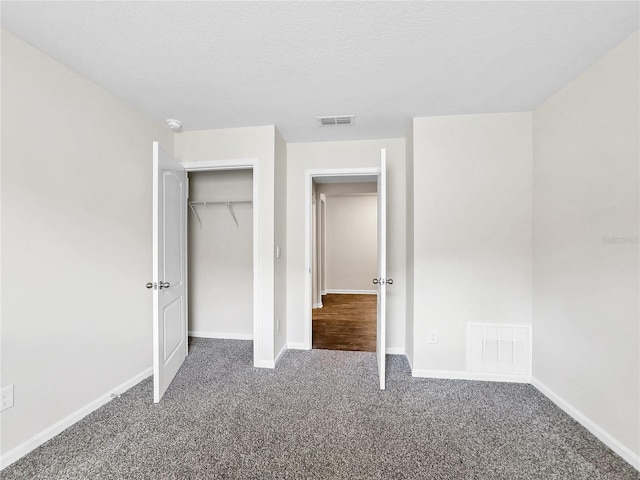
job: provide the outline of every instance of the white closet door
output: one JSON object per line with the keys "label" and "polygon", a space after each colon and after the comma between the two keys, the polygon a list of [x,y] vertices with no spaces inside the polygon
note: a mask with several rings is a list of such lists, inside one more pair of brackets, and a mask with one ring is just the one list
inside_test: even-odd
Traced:
{"label": "white closet door", "polygon": [[154,402],[159,402],[175,376],[187,355],[188,341],[187,333],[186,276],[186,232],[187,186],[185,170],[171,155],[156,142],[153,142],[153,281],[150,288],[153,288],[153,350],[154,372]]}

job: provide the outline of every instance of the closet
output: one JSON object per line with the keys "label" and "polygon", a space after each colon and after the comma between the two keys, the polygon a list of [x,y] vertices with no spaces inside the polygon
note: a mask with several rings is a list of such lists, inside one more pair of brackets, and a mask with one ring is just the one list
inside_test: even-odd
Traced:
{"label": "closet", "polygon": [[222,170],[189,172],[188,233],[188,272],[189,280],[188,303],[189,335],[197,337],[243,339],[253,339],[253,197],[253,171],[249,169],[235,170]]}

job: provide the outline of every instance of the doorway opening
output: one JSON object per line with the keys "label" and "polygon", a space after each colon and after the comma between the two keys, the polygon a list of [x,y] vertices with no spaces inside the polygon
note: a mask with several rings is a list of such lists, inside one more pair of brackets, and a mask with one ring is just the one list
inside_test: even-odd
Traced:
{"label": "doorway opening", "polygon": [[[262,279],[260,268],[262,257],[259,250],[259,229],[260,191],[258,187],[259,169],[256,159],[243,159],[190,162],[182,164],[191,183],[196,183],[188,187],[189,197],[186,208],[188,217],[188,234],[186,244],[189,250],[186,263],[190,267],[186,277],[195,282],[189,286],[187,320],[189,335],[195,337],[253,339],[253,366],[262,366],[263,345],[260,303],[260,291]],[[207,245],[194,245],[196,239],[203,240],[215,233],[205,231],[217,228],[217,245],[223,245],[214,251]],[[226,281],[232,286],[242,285],[241,290],[231,292],[231,297],[225,297],[213,287]],[[198,246],[208,250],[208,258],[216,258],[219,269],[214,265],[207,265],[206,256],[203,262],[199,263]],[[210,304],[217,299],[221,301],[215,308]],[[243,243],[231,246],[232,240],[239,240]],[[234,314],[231,319],[221,318],[225,314]],[[215,274],[215,283],[206,283]],[[233,256],[225,256],[223,251],[231,252]],[[250,279],[250,289],[246,282],[248,275]],[[238,303],[243,303],[245,308],[240,309]],[[207,202],[206,206],[194,202]],[[211,312],[215,317],[206,317]],[[248,253],[247,243],[251,247]],[[202,272],[208,268],[211,272]],[[204,298],[203,304],[198,300]]]}
{"label": "doorway opening", "polygon": [[190,337],[252,340],[254,328],[254,282],[253,173],[252,169],[227,169],[223,170],[194,171],[188,172],[189,183],[188,214],[188,331]]}
{"label": "doorway opening", "polygon": [[312,348],[355,351],[376,352],[377,308],[377,290],[371,280],[377,276],[377,177],[364,175],[341,177],[313,177],[312,182],[312,315]]}
{"label": "doorway opening", "polygon": [[[377,219],[376,223],[377,253],[376,269],[377,275],[371,282],[377,287],[376,303],[376,346],[375,353],[380,389],[384,391],[386,384],[386,293],[387,285],[393,285],[393,279],[387,278],[386,259],[387,240],[386,235],[386,207],[387,197],[386,148],[381,148],[380,153],[379,167],[329,169],[305,171],[305,255],[306,259],[304,329],[305,327],[305,347],[311,350],[313,333],[312,322],[312,297],[314,271],[317,283],[317,273],[313,269],[313,252],[314,238],[313,217],[314,207],[312,201],[313,185],[320,183],[344,183],[377,182]],[[325,256],[329,255],[329,251],[325,249]]]}

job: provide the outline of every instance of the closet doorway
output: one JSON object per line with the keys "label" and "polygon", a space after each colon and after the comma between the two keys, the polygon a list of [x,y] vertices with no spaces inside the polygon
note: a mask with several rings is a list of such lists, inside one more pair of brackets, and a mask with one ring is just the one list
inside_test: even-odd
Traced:
{"label": "closet doorway", "polygon": [[[193,214],[204,231],[203,217],[198,214],[198,209],[225,208],[238,229],[240,228],[239,207],[246,206],[253,207],[246,223],[251,225],[251,260],[252,290],[251,294],[252,312],[250,321],[253,341],[253,366],[271,366],[271,361],[262,359],[261,354],[269,353],[268,342],[273,341],[269,335],[262,337],[258,334],[263,331],[259,305],[262,277],[260,273],[264,258],[258,250],[260,193],[257,180],[259,168],[256,159],[181,163],[157,142],[153,142],[152,175],[153,194],[152,205],[152,277],[145,287],[153,292],[152,322],[153,326],[153,380],[154,402],[158,403],[176,375],[188,353],[188,335],[197,333],[189,323],[189,292],[188,257],[197,262],[198,255],[188,251],[188,215]],[[251,184],[246,183],[247,177],[237,179],[246,182],[244,193],[251,192],[251,198],[189,198],[189,176],[199,172],[244,171],[251,171]],[[211,324],[215,330],[202,330],[201,335],[233,337],[238,336],[239,326],[227,323],[218,329],[218,324]],[[210,289],[210,297],[221,303],[229,299]],[[201,194],[208,194],[206,187],[208,181],[204,180]],[[219,269],[217,277],[223,277],[227,273]],[[245,291],[245,296],[240,303],[246,304],[249,300]],[[242,336],[249,335],[245,324]],[[215,193],[221,193],[219,188]],[[234,189],[234,194],[240,193]]]}
{"label": "closet doorway", "polygon": [[312,187],[312,295],[313,299],[312,320],[312,348],[355,351],[376,352],[377,290],[371,281],[377,276],[377,178],[365,176],[353,177],[314,177]]}
{"label": "closet doorway", "polygon": [[253,170],[249,169],[215,170],[188,172],[188,223],[188,328],[190,337],[253,340],[253,314],[254,306],[253,283],[254,262],[253,257]]}
{"label": "closet doorway", "polygon": [[[189,196],[187,203],[188,232],[186,245],[188,249],[187,264],[190,268],[186,277],[194,282],[188,286],[188,330],[191,337],[203,337],[253,339],[253,366],[262,366],[263,343],[265,339],[260,335],[262,318],[259,307],[262,276],[260,272],[260,266],[264,259],[259,249],[259,220],[260,212],[259,167],[255,158],[235,160],[218,160],[182,163],[190,182],[195,182],[195,187],[188,186]],[[243,236],[244,250],[232,248],[236,255],[241,257],[242,273],[233,271],[234,264],[227,257],[219,258],[223,251],[208,252],[209,257],[218,258],[219,269],[213,264],[207,265],[206,257],[200,265],[197,245],[191,245],[207,235],[200,235],[215,225],[219,228],[221,246],[228,245],[232,237]],[[216,275],[215,285],[226,282],[230,285],[237,282],[244,285],[241,298],[234,292],[229,298],[202,283],[210,275]],[[219,318],[220,314],[233,312],[240,314],[239,303],[251,305],[250,327],[247,327],[246,308],[242,309],[242,319],[237,316],[230,320]],[[249,262],[247,257],[246,232],[250,227],[251,235],[250,272],[246,273]],[[213,310],[207,307],[214,298],[221,301]],[[201,205],[189,202],[223,202],[216,205]],[[246,286],[247,274],[251,279],[251,291]],[[216,191],[207,190],[215,184],[221,187]],[[207,300],[200,304],[198,299],[204,296]],[[230,233],[227,238],[221,237],[224,232]],[[206,316],[210,311],[216,318]],[[207,223],[210,219],[216,223]],[[206,268],[211,272],[204,273]]]}

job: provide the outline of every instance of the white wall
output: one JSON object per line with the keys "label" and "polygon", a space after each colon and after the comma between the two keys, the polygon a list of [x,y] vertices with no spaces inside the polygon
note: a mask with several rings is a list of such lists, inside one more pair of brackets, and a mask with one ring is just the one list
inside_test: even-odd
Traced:
{"label": "white wall", "polygon": [[391,139],[356,141],[287,144],[287,244],[288,248],[287,263],[287,322],[288,345],[301,349],[305,343],[304,332],[304,293],[305,273],[305,175],[306,169],[374,167],[379,166],[381,148],[387,147],[388,177],[388,270],[389,276],[395,280],[393,287],[388,288],[388,318],[387,343],[388,348],[395,352],[404,351],[405,331],[405,236],[406,232],[405,219],[405,139]]}
{"label": "white wall", "polygon": [[600,429],[620,447],[615,450],[640,469],[640,368],[639,201],[639,102],[639,34],[635,34],[534,111],[534,163],[533,176],[534,214],[533,218],[534,240],[534,353],[533,374],[537,384],[547,393],[551,392]]}
{"label": "white wall", "polygon": [[287,319],[286,314],[287,307],[286,262],[287,240],[286,236],[287,224],[286,210],[287,206],[287,145],[276,127],[275,132],[275,162],[274,166],[275,190],[274,212],[275,232],[275,243],[280,249],[280,258],[275,259],[274,283],[275,287],[274,309],[275,321],[275,351],[276,357],[286,349],[287,327]]}
{"label": "white wall", "polygon": [[[194,207],[202,223],[202,227],[193,212],[188,211],[189,229],[188,239],[189,273],[189,332],[196,336],[245,339],[253,337],[253,211],[251,205],[236,205],[233,210],[238,221],[237,227],[227,207],[223,206]],[[189,174],[190,201],[252,201],[252,170],[224,170],[226,171],[194,172]]]}
{"label": "white wall", "polygon": [[[345,182],[341,181],[330,183],[323,182],[317,183],[318,178],[313,180],[312,187],[312,194],[315,204],[315,208],[313,212],[316,216],[316,235],[314,238],[317,244],[317,250],[314,255],[312,265],[312,273],[313,293],[312,300],[314,307],[318,306],[322,306],[321,294],[328,288],[338,288],[336,287],[327,287],[326,276],[326,245],[327,241],[326,236],[326,226],[322,227],[323,215],[323,207],[326,211],[326,201],[328,197],[332,197],[367,194],[371,195],[375,195],[377,190],[377,182]],[[364,286],[364,281],[358,282],[365,287],[359,290],[370,290],[373,285],[371,284]],[[322,257],[323,242],[325,251],[325,260]],[[373,214],[377,216],[377,204]],[[361,235],[356,229],[354,235]],[[377,265],[377,255],[373,262]],[[359,277],[365,278],[361,271]],[[347,272],[348,276],[352,275],[352,272]],[[349,242],[354,241],[350,237]],[[374,277],[377,275],[374,270]],[[357,222],[361,222],[358,217]],[[376,243],[373,248],[377,248]]]}
{"label": "white wall", "polygon": [[326,288],[329,293],[336,290],[343,291],[365,290],[376,292],[375,287],[372,283],[372,279],[377,277],[377,196],[373,194],[326,196]]}
{"label": "white wall", "polygon": [[151,373],[152,296],[143,286],[151,279],[152,141],[157,140],[171,151],[173,134],[130,106],[3,30],[2,35],[2,345],[2,385],[15,385],[15,406],[1,413],[3,464],[8,452],[141,373]]}
{"label": "white wall", "polygon": [[326,196],[338,196],[364,194],[376,194],[377,190],[377,183],[375,182],[364,181],[358,182],[343,182],[330,183],[318,183],[317,185],[319,194],[323,194]]}
{"label": "white wall", "polygon": [[259,229],[257,233],[259,249],[259,261],[257,267],[260,277],[261,288],[258,297],[253,300],[257,302],[261,318],[261,329],[257,336],[260,340],[256,342],[256,335],[254,331],[254,365],[262,367],[272,367],[275,356],[274,332],[275,328],[274,316],[275,242],[275,127],[270,126],[192,131],[182,132],[174,136],[174,155],[180,162],[190,162],[224,160],[240,160],[253,159],[257,160],[257,167],[252,181],[257,182],[257,195],[254,199],[259,221]]}
{"label": "white wall", "polygon": [[[413,360],[414,374],[427,374],[434,371],[460,372],[466,370],[466,327],[468,322],[531,324],[532,313],[532,277],[531,204],[532,132],[531,113],[515,113],[416,118],[413,124],[414,159],[414,253],[414,345]],[[439,343],[429,345],[426,341],[429,328],[438,330]]]}
{"label": "white wall", "polygon": [[414,339],[414,232],[414,166],[413,157],[414,153],[413,134],[413,123],[407,133],[406,144],[406,233],[406,303],[405,342],[405,352],[410,365],[413,366]]}

